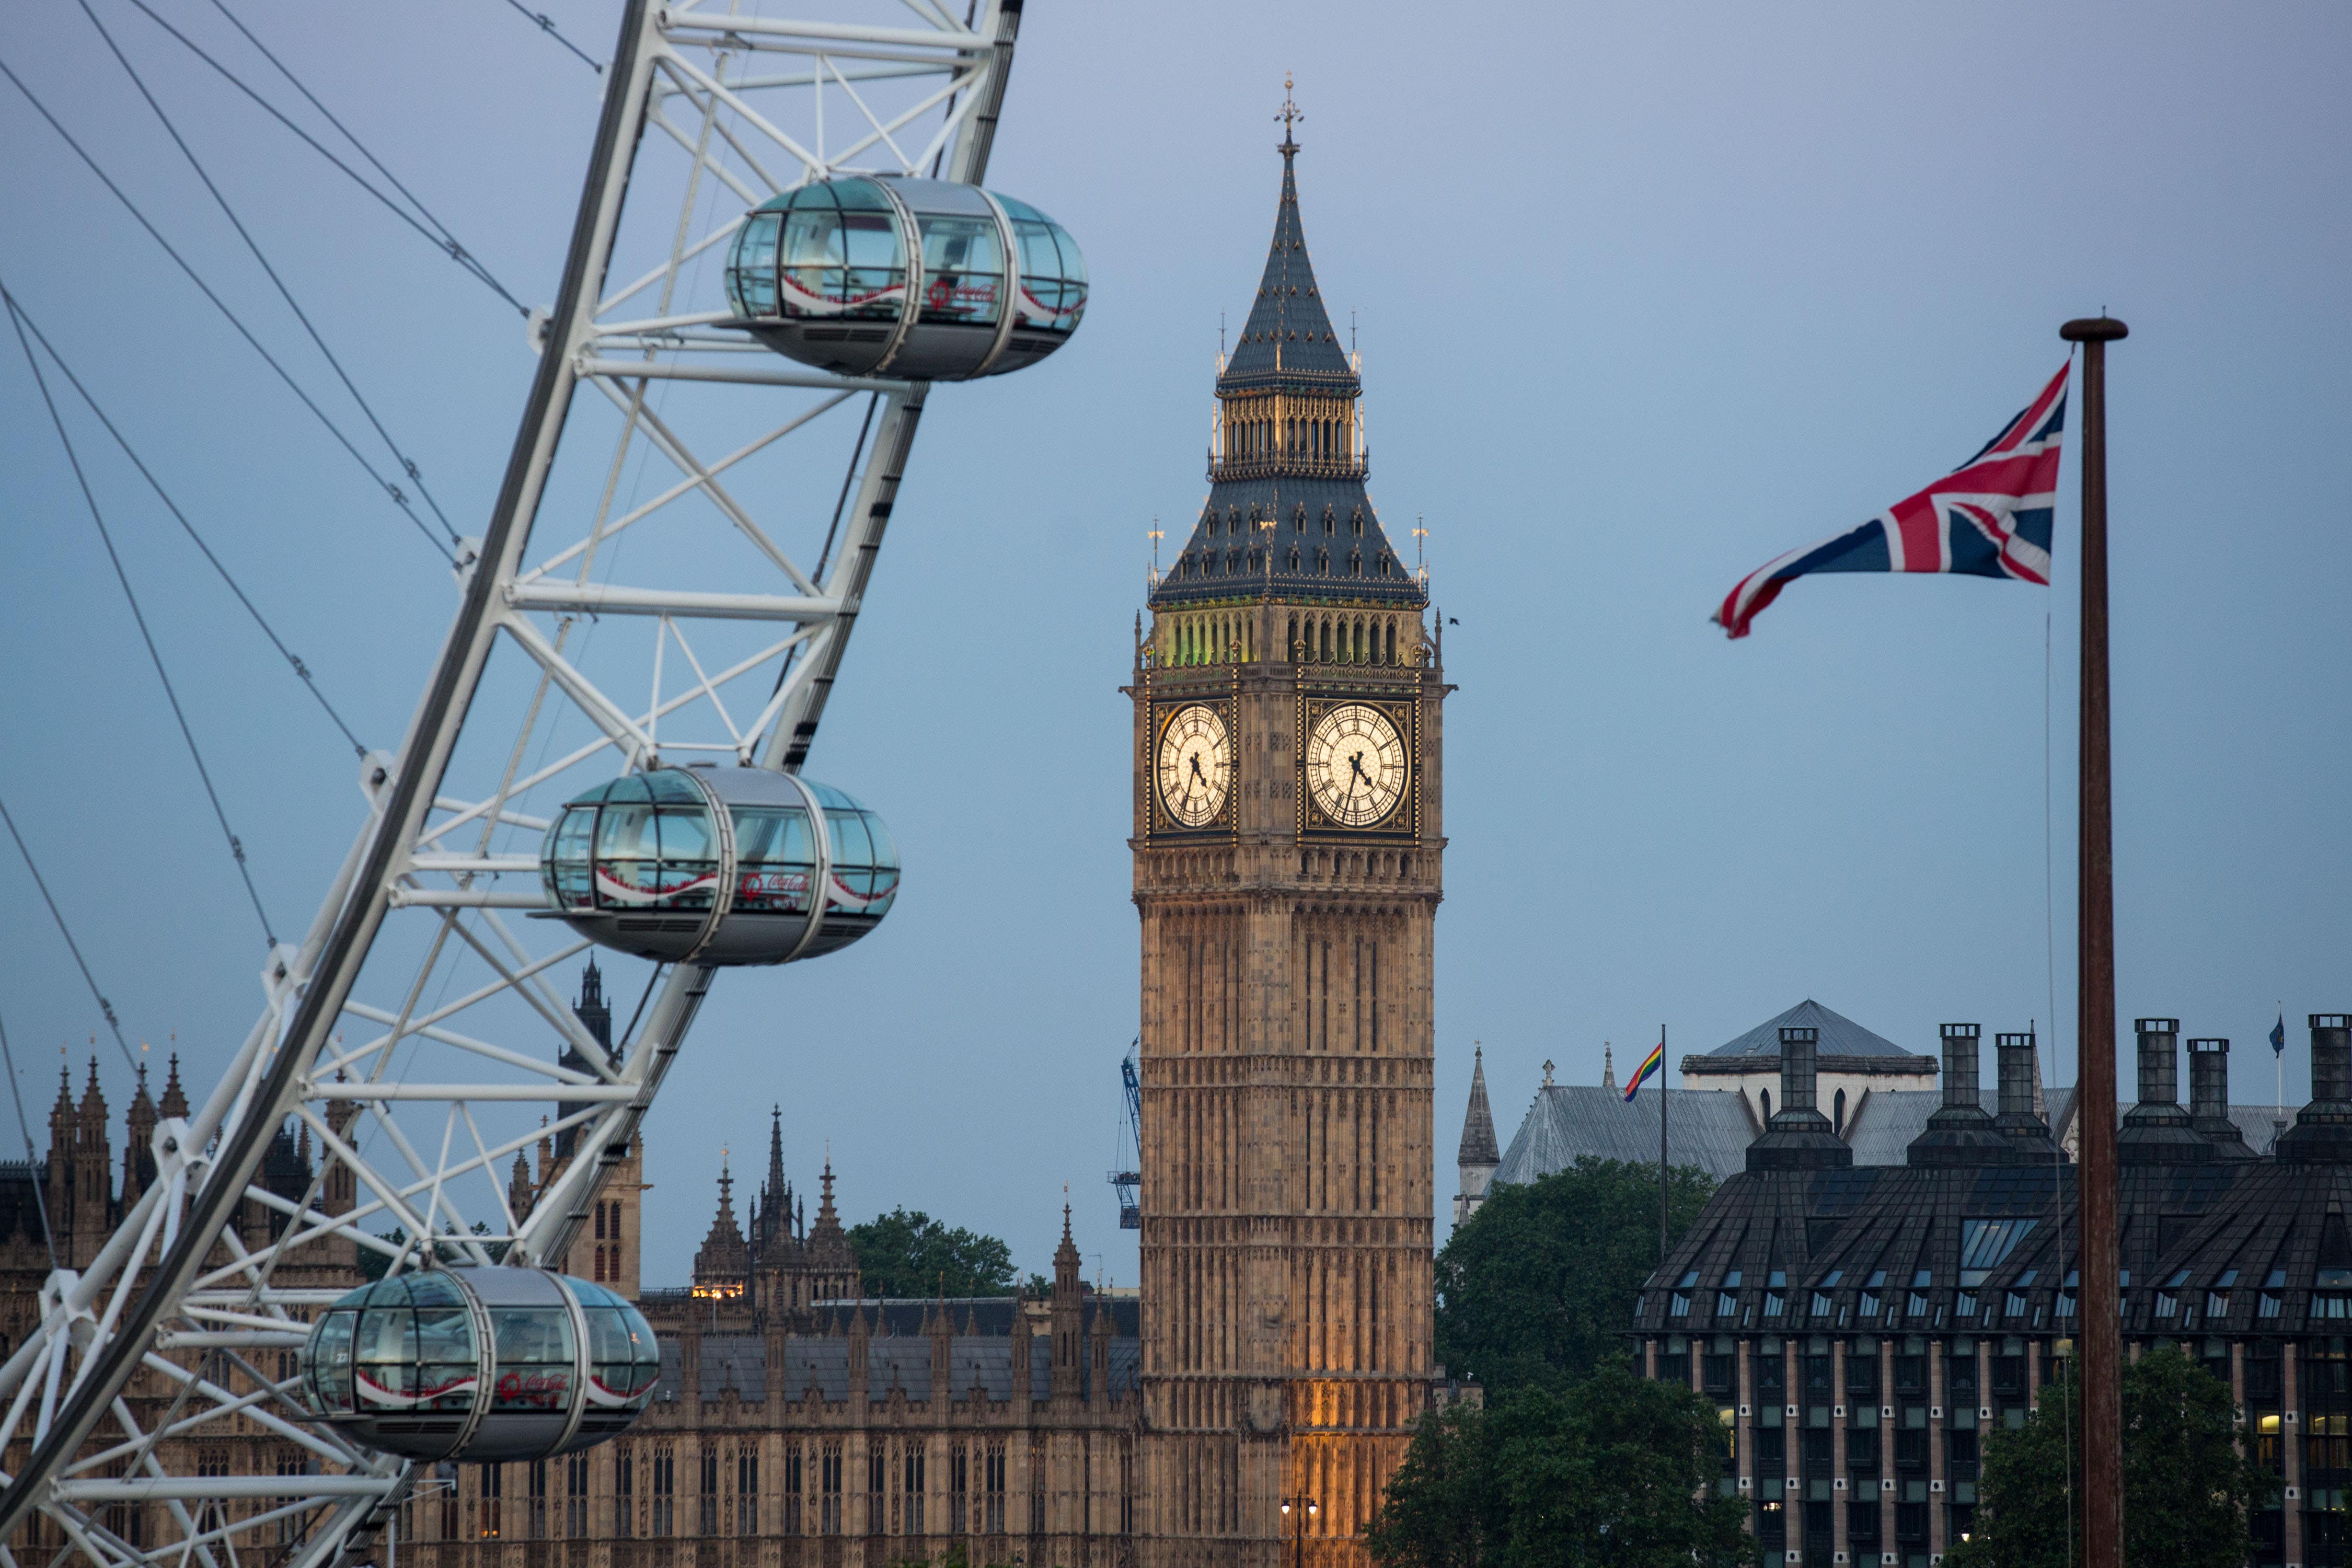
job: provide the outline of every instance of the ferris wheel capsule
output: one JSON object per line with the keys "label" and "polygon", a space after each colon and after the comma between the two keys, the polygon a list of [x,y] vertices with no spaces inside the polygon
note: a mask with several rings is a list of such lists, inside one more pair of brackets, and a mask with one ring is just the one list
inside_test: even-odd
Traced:
{"label": "ferris wheel capsule", "polygon": [[554,916],[598,943],[651,960],[719,965],[772,964],[836,951],[874,930],[894,903],[899,882],[898,853],[880,816],[834,787],[762,768],[692,765],[624,775],[573,798],[551,826],[543,844],[541,868]]}
{"label": "ferris wheel capsule", "polygon": [[422,1269],[393,1276],[347,1294],[320,1315],[302,1352],[302,1386],[316,1416],[371,1448],[411,1458],[484,1463],[541,1458],[601,1442],[632,1426],[650,1400],[661,1369],[653,1330],[632,1304],[604,1287],[539,1268],[471,1266]]}
{"label": "ferris wheel capsule", "polygon": [[954,181],[853,176],[810,184],[778,195],[751,213],[734,237],[725,274],[727,294],[741,325],[776,352],[811,365],[847,374],[885,374],[919,380],[963,380],[1024,368],[1051,353],[1068,339],[1084,313],[1088,288],[1083,260],[1067,231],[1025,203]]}

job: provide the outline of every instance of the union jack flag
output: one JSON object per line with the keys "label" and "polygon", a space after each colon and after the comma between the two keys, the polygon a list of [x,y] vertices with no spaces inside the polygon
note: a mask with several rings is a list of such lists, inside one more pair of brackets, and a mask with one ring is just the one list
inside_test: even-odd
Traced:
{"label": "union jack flag", "polygon": [[1752,620],[1796,577],[1817,573],[1883,572],[1967,574],[2048,584],[2054,499],[2061,457],[2068,367],[2063,367],[2040,394],[1968,463],[1864,524],[1827,540],[1780,556],[1739,581],[1711,618],[1735,638],[1748,636]]}

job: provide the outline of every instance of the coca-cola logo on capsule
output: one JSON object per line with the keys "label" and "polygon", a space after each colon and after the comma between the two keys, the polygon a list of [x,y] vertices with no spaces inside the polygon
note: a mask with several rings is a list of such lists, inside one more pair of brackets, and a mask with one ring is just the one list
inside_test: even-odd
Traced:
{"label": "coca-cola logo on capsule", "polygon": [[497,1399],[502,1405],[554,1410],[562,1408],[567,1399],[570,1375],[567,1372],[508,1372],[501,1373],[496,1385]]}

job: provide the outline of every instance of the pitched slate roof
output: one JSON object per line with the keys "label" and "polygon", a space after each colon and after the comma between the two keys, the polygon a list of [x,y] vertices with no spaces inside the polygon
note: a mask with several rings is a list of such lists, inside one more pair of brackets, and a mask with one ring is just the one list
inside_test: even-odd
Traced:
{"label": "pitched slate roof", "polygon": [[1818,1053],[1821,1058],[1842,1057],[1898,1058],[1906,1063],[1935,1062],[1934,1057],[1911,1052],[1809,998],[1778,1016],[1760,1024],[1695,1060],[1760,1058],[1777,1061],[1780,1054],[1780,1029],[1785,1026],[1810,1026],[1819,1030]]}
{"label": "pitched slate roof", "polygon": [[1637,1163],[1654,1163],[1659,1152],[1658,1091],[1668,1097],[1668,1157],[1671,1164],[1694,1164],[1720,1178],[1745,1169],[1746,1148],[1757,1132],[1740,1095],[1727,1091],[1674,1089],[1644,1092],[1629,1104],[1614,1090],[1589,1085],[1549,1085],[1539,1089],[1494,1176],[1495,1184],[1530,1183],[1586,1155]]}

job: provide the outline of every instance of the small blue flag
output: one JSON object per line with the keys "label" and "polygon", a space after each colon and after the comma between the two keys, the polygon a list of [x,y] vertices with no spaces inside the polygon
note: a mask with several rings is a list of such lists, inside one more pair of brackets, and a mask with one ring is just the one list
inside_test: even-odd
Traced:
{"label": "small blue flag", "polygon": [[2283,1056],[2285,1045],[2285,1034],[2283,1009],[2272,1032],[2268,1037],[2275,1054]]}

